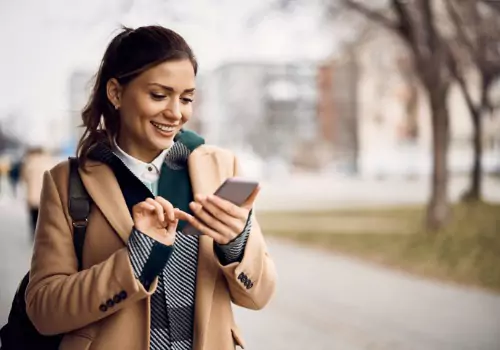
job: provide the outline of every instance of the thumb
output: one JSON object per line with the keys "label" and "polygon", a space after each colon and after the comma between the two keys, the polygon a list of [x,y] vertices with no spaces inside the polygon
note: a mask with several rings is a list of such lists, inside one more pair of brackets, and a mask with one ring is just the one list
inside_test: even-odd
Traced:
{"label": "thumb", "polygon": [[262,186],[258,185],[247,199],[241,207],[249,210],[252,208],[255,201],[260,191],[261,187]]}
{"label": "thumb", "polygon": [[175,234],[176,233],[179,220],[177,219],[173,220],[175,221],[169,221],[167,227],[167,233],[171,234]]}

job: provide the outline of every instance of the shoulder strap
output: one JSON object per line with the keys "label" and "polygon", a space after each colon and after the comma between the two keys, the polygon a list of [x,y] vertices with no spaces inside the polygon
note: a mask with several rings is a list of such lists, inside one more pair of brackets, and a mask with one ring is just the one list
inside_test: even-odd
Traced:
{"label": "shoulder strap", "polygon": [[82,270],[82,264],[83,248],[90,210],[91,200],[81,180],[78,169],[79,165],[78,159],[74,157],[70,157],[69,160],[70,169],[68,187],[68,196],[69,200],[68,207],[69,213],[72,219],[73,231],[73,240],[78,262],[78,270]]}

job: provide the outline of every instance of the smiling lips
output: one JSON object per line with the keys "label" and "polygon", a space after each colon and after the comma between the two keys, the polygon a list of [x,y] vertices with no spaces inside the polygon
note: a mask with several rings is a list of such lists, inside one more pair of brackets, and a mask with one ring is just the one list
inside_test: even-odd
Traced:
{"label": "smiling lips", "polygon": [[160,131],[168,133],[173,131],[176,129],[177,125],[170,125],[158,123],[151,121],[151,124]]}

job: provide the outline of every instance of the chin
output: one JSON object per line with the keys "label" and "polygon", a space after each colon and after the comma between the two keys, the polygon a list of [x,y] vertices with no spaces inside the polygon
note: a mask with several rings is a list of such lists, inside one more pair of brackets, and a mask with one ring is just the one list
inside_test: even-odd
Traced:
{"label": "chin", "polygon": [[152,142],[152,146],[156,149],[159,150],[163,150],[168,148],[174,143],[173,138],[169,139],[157,140],[153,140]]}

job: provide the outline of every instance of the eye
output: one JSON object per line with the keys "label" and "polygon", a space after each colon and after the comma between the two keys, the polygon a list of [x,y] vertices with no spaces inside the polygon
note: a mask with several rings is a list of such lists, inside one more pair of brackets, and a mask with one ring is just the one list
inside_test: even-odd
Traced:
{"label": "eye", "polygon": [[193,102],[193,99],[187,98],[183,98],[181,99],[184,104],[188,104]]}
{"label": "eye", "polygon": [[157,100],[162,100],[167,97],[166,96],[161,94],[155,93],[150,93],[150,97],[151,95],[152,99]]}

